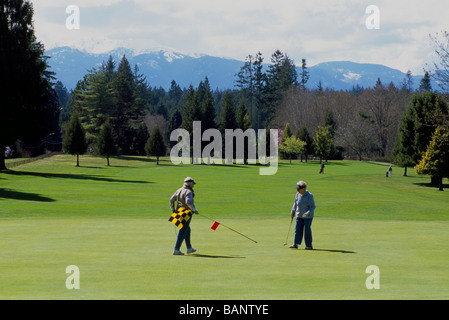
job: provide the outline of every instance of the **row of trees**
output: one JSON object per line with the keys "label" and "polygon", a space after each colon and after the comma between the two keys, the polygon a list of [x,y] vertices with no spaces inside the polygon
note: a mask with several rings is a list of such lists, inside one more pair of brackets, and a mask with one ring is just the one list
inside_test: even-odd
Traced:
{"label": "row of trees", "polygon": [[[161,131],[166,142],[173,130],[181,127],[192,133],[193,121],[202,121],[202,131],[212,128],[218,128],[224,133],[224,129],[238,129],[259,128],[261,121],[268,129],[284,90],[291,86],[304,87],[308,77],[304,60],[304,74],[302,81],[298,82],[294,62],[278,50],[272,56],[272,63],[265,72],[262,67],[263,58],[259,52],[255,63],[250,56],[237,77],[236,84],[238,90],[212,91],[207,76],[195,89],[192,84],[188,89],[181,89],[174,80],[168,92],[161,88],[151,88],[135,66],[134,72],[125,56],[121,60],[116,71],[115,64],[111,56],[99,69],[92,69],[77,85],[74,91],[69,95],[63,87],[58,86],[62,104],[66,106],[61,113],[61,122],[68,121],[68,114],[77,115],[86,131],[87,141],[91,152],[97,151],[99,132],[103,123],[109,120],[117,147],[115,153],[145,155],[145,143],[148,138],[148,132],[157,126]],[[255,80],[246,73],[253,74],[259,79]]]}
{"label": "row of trees", "polygon": [[[33,10],[29,1],[0,1],[0,52],[1,70],[4,81],[0,87],[3,100],[0,121],[0,148],[2,149],[18,140],[33,142],[50,135],[59,135],[58,116],[63,123],[64,148],[70,151],[79,137],[79,154],[86,148],[104,155],[121,154],[163,154],[168,150],[165,146],[169,132],[180,127],[192,132],[193,121],[202,120],[202,129],[215,128],[223,129],[274,128],[286,127],[281,147],[281,155],[291,158],[299,153],[305,156],[312,154],[323,159],[344,155],[361,159],[365,157],[391,158],[395,163],[406,168],[414,166],[418,173],[429,174],[441,187],[443,177],[448,177],[447,143],[448,117],[446,98],[431,91],[430,76],[438,80],[443,90],[448,87],[449,34],[443,33],[444,41],[434,40],[441,60],[433,75],[427,72],[420,85],[420,93],[411,92],[410,73],[399,89],[392,84],[385,85],[379,80],[371,89],[357,88],[349,92],[327,90],[320,86],[315,90],[307,90],[305,86],[309,77],[306,62],[303,58],[299,74],[292,59],[278,49],[271,57],[271,63],[266,67],[261,53],[248,57],[236,77],[236,88],[232,91],[212,91],[206,77],[196,89],[192,86],[182,89],[173,81],[168,92],[161,88],[151,88],[136,67],[132,69],[125,56],[117,67],[112,57],[97,70],[93,69],[78,83],[76,89],[69,94],[60,83],[52,84],[53,76],[48,70],[43,45],[36,40],[32,23]],[[5,170],[4,153],[0,151],[0,170]],[[288,131],[298,132],[294,138]],[[315,133],[312,139],[309,132]]]}

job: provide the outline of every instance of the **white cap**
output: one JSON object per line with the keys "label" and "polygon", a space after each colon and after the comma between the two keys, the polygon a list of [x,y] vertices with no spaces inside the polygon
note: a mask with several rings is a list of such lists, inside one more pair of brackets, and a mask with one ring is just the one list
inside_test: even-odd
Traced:
{"label": "white cap", "polygon": [[298,181],[296,187],[295,185],[295,189],[300,189],[307,188],[307,186],[306,182],[305,182],[301,180],[302,181]]}
{"label": "white cap", "polygon": [[186,177],[184,181],[186,183],[191,183],[195,184],[197,183],[193,180],[194,179],[190,177]]}

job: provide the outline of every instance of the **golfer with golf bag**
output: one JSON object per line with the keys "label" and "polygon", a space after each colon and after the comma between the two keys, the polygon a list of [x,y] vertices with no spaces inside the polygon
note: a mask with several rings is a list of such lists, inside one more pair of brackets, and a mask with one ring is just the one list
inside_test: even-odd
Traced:
{"label": "golfer with golf bag", "polygon": [[297,190],[297,192],[291,212],[291,223],[296,215],[295,236],[293,245],[290,246],[290,248],[298,248],[298,245],[301,245],[303,236],[304,234],[305,246],[306,244],[305,250],[312,250],[312,234],[311,227],[314,215],[315,205],[314,199],[312,194],[307,190],[307,184],[303,181],[299,181],[295,187]]}

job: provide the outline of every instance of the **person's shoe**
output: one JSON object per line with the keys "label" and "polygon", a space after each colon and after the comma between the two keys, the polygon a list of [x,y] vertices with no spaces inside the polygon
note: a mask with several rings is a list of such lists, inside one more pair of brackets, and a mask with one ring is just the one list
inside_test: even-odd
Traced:
{"label": "person's shoe", "polygon": [[293,248],[297,249],[299,247],[295,244],[292,245],[288,248]]}
{"label": "person's shoe", "polygon": [[311,245],[310,247],[306,247],[305,250],[313,250],[313,248]]}
{"label": "person's shoe", "polygon": [[198,250],[194,248],[190,248],[188,249],[187,250],[187,254],[188,254],[194,253]]}
{"label": "person's shoe", "polygon": [[173,253],[173,255],[184,255],[184,253],[179,250],[177,250],[175,249]]}

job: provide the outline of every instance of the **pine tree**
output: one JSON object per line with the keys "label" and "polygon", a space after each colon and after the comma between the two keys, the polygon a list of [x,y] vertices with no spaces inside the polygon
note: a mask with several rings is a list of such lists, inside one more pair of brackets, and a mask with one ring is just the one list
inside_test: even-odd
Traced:
{"label": "pine tree", "polygon": [[111,125],[108,120],[101,127],[98,139],[97,147],[98,149],[98,153],[101,155],[106,156],[107,162],[107,166],[110,166],[110,162],[109,160],[110,156],[116,154],[117,150],[116,146],[114,142],[113,134],[113,130]]}
{"label": "pine tree", "polygon": [[113,123],[114,131],[117,137],[117,143],[120,153],[129,154],[132,147],[132,135],[135,131],[136,128],[135,123],[143,121],[143,115],[142,104],[136,103],[135,81],[135,77],[131,69],[129,62],[125,56],[122,57],[113,81],[113,87],[115,98],[114,120]]}
{"label": "pine tree", "polygon": [[0,170],[5,170],[4,151],[6,147],[19,139],[24,140],[33,140],[40,139],[52,131],[51,123],[54,117],[52,106],[49,102],[51,97],[51,86],[50,81],[53,74],[48,71],[48,67],[44,53],[44,46],[35,38],[33,23],[33,9],[31,1],[17,0],[15,1],[0,1],[0,72],[2,79],[0,87],[0,96],[2,100],[0,106]]}
{"label": "pine tree", "polygon": [[415,93],[403,118],[399,128],[397,139],[393,153],[393,159],[395,164],[407,167],[417,165],[425,152],[436,127],[443,124],[446,118],[449,114],[449,108],[441,96],[434,92],[427,91],[422,93]]}
{"label": "pine tree", "polygon": [[165,156],[167,149],[164,139],[160,130],[158,126],[156,125],[151,134],[149,138],[145,147],[146,152],[148,156],[155,156],[157,159],[157,165],[159,165],[159,157],[164,156]]}
{"label": "pine tree", "polygon": [[249,128],[247,123],[245,123],[245,116],[249,115],[248,114],[248,110],[244,101],[245,100],[240,100],[238,105],[236,113],[236,117],[237,127],[242,129],[244,131]]}
{"label": "pine tree", "polygon": [[200,105],[202,116],[202,130],[203,132],[208,129],[215,128],[216,126],[215,120],[216,116],[215,106],[215,102],[213,98],[208,79],[207,78],[203,85],[203,93],[202,98],[200,101]]}
{"label": "pine tree", "polygon": [[307,88],[305,87],[310,77],[309,71],[307,70],[307,66],[306,59],[302,59],[301,72],[300,76],[301,78],[299,85],[300,89],[304,90]]}
{"label": "pine tree", "polygon": [[335,134],[337,130],[337,124],[334,118],[334,114],[331,109],[327,109],[325,116],[325,123],[324,125],[329,128],[329,130],[333,139],[335,136]]}
{"label": "pine tree", "polygon": [[439,190],[443,192],[443,178],[449,178],[449,129],[446,127],[438,126],[433,135],[429,145],[420,162],[416,165],[415,170],[418,174],[428,174],[436,178],[435,180],[438,182]]}
{"label": "pine tree", "polygon": [[301,162],[302,160],[302,155],[306,156],[305,157],[305,161],[307,162],[309,154],[313,154],[313,140],[310,135],[306,127],[304,126],[300,128],[299,128],[297,134],[296,132],[296,137],[300,140],[305,142],[306,144],[304,150],[304,151],[301,155]]}
{"label": "pine tree", "polygon": [[235,108],[232,95],[230,91],[227,91],[224,96],[223,99],[223,103],[220,115],[219,124],[218,122],[218,127],[222,134],[224,139],[225,130],[227,129],[231,129],[233,130],[237,128],[237,124],[236,117]]}
{"label": "pine tree", "polygon": [[314,139],[315,149],[315,156],[316,154],[320,158],[320,162],[327,159],[332,153],[335,148],[329,128],[326,127],[318,126],[318,131],[317,129],[316,135]]}
{"label": "pine tree", "polygon": [[193,121],[202,121],[202,114],[197,95],[192,85],[190,86],[187,93],[187,99],[186,103],[184,107],[182,119],[183,120],[182,124],[182,128],[188,131],[191,136],[193,133]]}
{"label": "pine tree", "polygon": [[63,149],[68,153],[72,155],[77,155],[77,162],[76,166],[79,167],[79,155],[84,154],[87,150],[88,146],[85,135],[85,131],[80,122],[79,118],[77,114],[72,114],[71,119],[68,125],[67,129],[66,134],[63,141]]}
{"label": "pine tree", "polygon": [[83,111],[83,116],[79,118],[83,124],[86,131],[87,140],[90,145],[97,145],[97,138],[101,127],[108,119],[112,121],[116,119],[112,111],[114,108],[114,102],[113,91],[110,84],[107,80],[108,78],[106,73],[100,71],[98,72],[93,72],[88,75],[88,84],[87,89],[84,93],[82,105]]}
{"label": "pine tree", "polygon": [[268,127],[274,117],[276,109],[282,98],[283,92],[292,86],[297,86],[297,77],[296,68],[293,60],[279,50],[276,50],[273,54],[271,60],[272,64],[268,68],[266,78],[266,85],[264,89],[264,100],[261,119],[263,122],[264,126]]}
{"label": "pine tree", "polygon": [[408,111],[403,117],[400,125],[398,129],[398,134],[396,138],[395,144],[391,154],[392,158],[392,162],[396,165],[404,168],[404,176],[407,176],[407,168],[412,167],[416,164],[415,157],[414,140],[415,136],[414,125],[414,121],[409,117],[411,116]]}
{"label": "pine tree", "polygon": [[253,70],[252,74],[253,78],[253,100],[251,104],[252,109],[254,104],[255,108],[257,121],[252,120],[255,125],[256,129],[260,129],[261,125],[261,111],[264,105],[264,95],[267,78],[265,73],[263,71],[263,63],[264,59],[259,51],[255,57],[253,64]]}
{"label": "pine tree", "polygon": [[431,81],[430,76],[428,72],[425,72],[425,74],[423,78],[421,80],[419,88],[419,92],[432,91]]}

